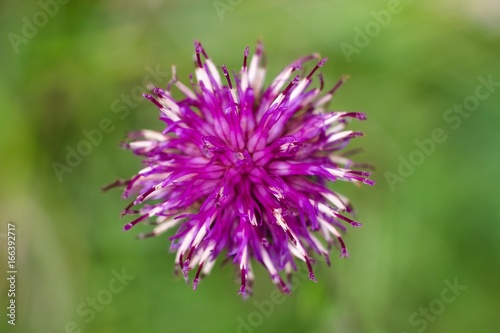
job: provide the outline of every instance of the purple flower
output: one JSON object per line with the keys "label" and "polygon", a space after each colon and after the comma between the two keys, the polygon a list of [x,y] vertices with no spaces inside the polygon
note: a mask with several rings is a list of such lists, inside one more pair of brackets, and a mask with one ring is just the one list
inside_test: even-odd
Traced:
{"label": "purple flower", "polygon": [[[125,226],[125,230],[154,217],[152,232],[138,235],[142,238],[159,235],[175,227],[171,250],[176,252],[176,267],[180,269],[187,282],[189,271],[195,270],[193,284],[195,289],[201,276],[209,273],[219,255],[224,255],[236,265],[241,279],[240,294],[250,293],[254,277],[252,262],[259,262],[267,269],[273,282],[286,294],[290,287],[283,279],[297,269],[297,258],[308,266],[310,280],[314,280],[312,252],[324,255],[328,264],[331,245],[337,245],[343,257],[348,254],[341,236],[347,225],[356,227],[361,225],[342,214],[353,212],[347,199],[329,188],[329,183],[339,180],[374,185],[369,172],[351,169],[368,166],[352,162],[346,153],[340,153],[352,139],[363,134],[344,129],[351,118],[365,120],[365,114],[357,112],[327,112],[325,108],[345,79],[341,79],[331,90],[322,95],[323,79],[319,74],[319,84],[312,84],[316,71],[327,62],[316,54],[299,59],[288,66],[264,89],[264,83],[263,46],[258,42],[255,54],[249,60],[249,48],[245,48],[242,69],[237,73],[230,73],[223,64],[220,73],[199,42],[195,42],[195,79],[188,85],[180,83],[173,68],[173,78],[165,89],[153,88],[152,93],[143,95],[160,109],[160,119],[167,125],[162,132],[147,130],[129,133],[129,141],[123,146],[144,158],[144,168],[128,181],[117,181],[108,188],[125,184],[124,199],[134,193],[138,194],[122,214],[140,214],[137,218]],[[304,71],[301,65],[310,60],[318,61],[310,72]]]}

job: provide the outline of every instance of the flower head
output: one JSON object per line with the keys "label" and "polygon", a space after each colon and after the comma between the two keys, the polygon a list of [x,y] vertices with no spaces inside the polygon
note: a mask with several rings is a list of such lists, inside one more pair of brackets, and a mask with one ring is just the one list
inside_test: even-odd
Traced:
{"label": "flower head", "polygon": [[[368,172],[352,169],[365,166],[354,163],[344,154],[339,153],[350,141],[362,133],[344,129],[349,119],[356,118],[364,121],[366,114],[357,112],[326,112],[326,106],[345,78],[341,79],[332,89],[322,95],[323,80],[320,74],[318,86],[312,84],[317,71],[327,61],[315,54],[301,58],[286,67],[272,82],[269,87],[264,88],[263,46],[259,42],[250,60],[248,47],[244,50],[243,64],[239,73],[230,73],[224,65],[218,70],[199,42],[195,42],[195,78],[189,86],[181,83],[173,70],[173,78],[165,89],[153,88],[152,93],[143,95],[160,109],[160,118],[166,126],[163,132],[148,130],[130,133],[126,148],[143,157],[145,167],[129,180],[116,182],[108,187],[126,185],[123,197],[138,194],[122,214],[139,214],[138,218],[125,225],[125,231],[141,222],[154,218],[152,232],[138,236],[142,238],[159,235],[170,229],[177,228],[170,247],[176,254],[176,265],[188,282],[189,271],[195,270],[193,284],[195,289],[201,276],[209,273],[219,255],[224,255],[237,266],[241,280],[240,294],[250,293],[253,277],[252,262],[256,261],[266,268],[273,282],[284,292],[290,291],[282,276],[297,270],[296,259],[307,264],[310,279],[315,280],[312,267],[312,252],[323,255],[329,264],[328,255],[331,245],[336,245],[345,257],[347,251],[341,236],[347,225],[361,226],[343,214],[352,212],[352,207],[345,197],[329,188],[328,184],[339,180],[373,185]],[[302,70],[304,63],[315,60],[315,66],[308,72]],[[171,92],[175,87],[183,96],[177,100]]]}

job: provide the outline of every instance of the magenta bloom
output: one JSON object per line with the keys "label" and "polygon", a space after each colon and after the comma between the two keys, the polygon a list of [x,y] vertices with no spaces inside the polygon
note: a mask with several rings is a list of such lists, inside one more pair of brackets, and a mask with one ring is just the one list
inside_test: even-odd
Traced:
{"label": "magenta bloom", "polygon": [[[268,88],[264,88],[263,46],[259,43],[249,62],[249,49],[245,48],[242,69],[237,73],[230,73],[224,65],[218,70],[199,42],[195,42],[195,81],[188,86],[178,80],[174,71],[172,80],[165,89],[155,88],[144,96],[160,109],[160,119],[167,125],[162,132],[147,130],[131,133],[125,147],[144,158],[144,168],[128,181],[119,181],[109,186],[126,185],[123,197],[127,198],[133,193],[139,194],[122,214],[139,214],[138,218],[127,224],[125,230],[154,217],[154,229],[140,238],[159,235],[175,227],[171,250],[176,252],[176,264],[188,281],[189,271],[195,270],[193,284],[195,289],[201,276],[209,273],[220,254],[235,263],[241,278],[240,294],[251,292],[253,276],[252,262],[259,262],[267,269],[273,282],[284,292],[291,290],[281,277],[297,270],[296,259],[306,263],[311,280],[315,280],[311,264],[313,252],[323,255],[329,264],[328,254],[331,245],[337,245],[343,257],[348,254],[341,236],[347,225],[361,226],[343,214],[353,212],[347,199],[329,188],[327,184],[338,180],[373,185],[368,172],[352,170],[359,166],[339,152],[355,137],[362,133],[344,129],[350,118],[365,119],[365,114],[354,112],[327,112],[325,108],[344,78],[322,97],[323,79],[319,75],[319,84],[312,84],[314,74],[326,62],[315,54],[299,59],[284,69],[272,82]],[[316,59],[315,65],[309,73],[302,70],[303,63]],[[182,98],[174,98],[173,87],[180,91]],[[292,76],[295,71],[302,74]]]}

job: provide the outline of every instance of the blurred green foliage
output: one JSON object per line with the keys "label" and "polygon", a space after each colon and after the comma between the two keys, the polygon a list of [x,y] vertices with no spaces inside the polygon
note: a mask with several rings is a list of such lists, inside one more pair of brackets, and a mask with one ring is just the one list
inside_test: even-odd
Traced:
{"label": "blurred green foliage", "polygon": [[[65,4],[43,0],[39,2],[0,2],[1,49],[0,54],[0,185],[0,233],[5,234],[7,222],[16,222],[18,275],[17,326],[8,326],[3,309],[0,326],[3,332],[365,332],[497,332],[500,303],[500,221],[498,180],[500,87],[460,118],[460,126],[443,118],[447,110],[475,95],[481,77],[500,81],[500,9],[494,1],[402,1],[389,19],[378,17],[391,6],[388,1],[227,1],[70,1]],[[355,159],[375,165],[375,187],[334,184],[352,199],[364,228],[348,231],[346,238],[351,257],[346,260],[333,255],[330,269],[321,259],[316,267],[318,284],[298,278],[298,286],[292,295],[270,304],[275,289],[263,269],[257,269],[254,297],[244,302],[237,294],[238,287],[231,265],[218,265],[194,292],[172,273],[173,259],[167,237],[136,242],[137,229],[124,234],[118,214],[127,202],[121,200],[119,191],[102,194],[99,188],[115,179],[129,177],[140,167],[139,159],[118,148],[125,132],[145,128],[161,129],[156,108],[145,101],[128,105],[121,98],[141,85],[150,68],[168,72],[175,63],[179,77],[186,82],[192,70],[193,39],[200,39],[216,64],[239,70],[244,47],[263,38],[268,64],[268,81],[290,62],[314,51],[330,58],[323,70],[327,86],[332,86],[343,73],[352,77],[336,94],[331,109],[365,111],[369,119],[350,126],[367,134],[351,144],[364,150]],[[87,138],[82,131],[97,129],[106,117],[111,123],[101,141],[68,172],[57,177],[52,162],[66,163],[67,153]],[[397,174],[402,160],[419,157],[416,141],[430,139],[435,128],[441,128],[447,138],[406,176],[390,184],[386,173]],[[2,309],[7,305],[5,235],[0,252]],[[439,301],[448,285],[455,280],[468,287],[450,303]],[[119,292],[110,282],[123,268],[131,277]],[[39,14],[46,3],[53,16]],[[96,296],[107,304],[89,305]],[[431,306],[428,317],[419,311]],[[27,21],[38,23],[30,32]],[[359,31],[369,31],[363,42]]]}

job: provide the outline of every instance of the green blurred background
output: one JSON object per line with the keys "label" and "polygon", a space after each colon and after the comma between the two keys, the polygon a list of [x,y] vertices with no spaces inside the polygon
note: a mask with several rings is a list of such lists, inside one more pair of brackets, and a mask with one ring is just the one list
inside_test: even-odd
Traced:
{"label": "green blurred background", "polygon": [[[1,332],[365,332],[497,332],[500,303],[500,221],[498,180],[500,87],[491,85],[488,97],[475,99],[476,90],[486,95],[479,78],[500,82],[500,5],[494,1],[403,1],[395,8],[386,1],[259,1],[241,0],[199,1],[71,1],[47,7],[54,17],[40,13],[48,0],[25,2],[7,0],[0,3],[0,106],[0,229]],[[354,140],[351,145],[365,150],[354,159],[376,165],[376,187],[337,184],[333,185],[352,199],[364,228],[348,231],[346,238],[351,257],[342,260],[334,252],[330,269],[321,259],[316,267],[318,284],[300,278],[293,294],[270,306],[274,288],[263,268],[256,271],[255,296],[244,302],[238,295],[232,265],[216,266],[195,292],[173,273],[173,254],[169,254],[167,236],[138,242],[134,237],[143,226],[126,233],[121,228],[129,219],[118,219],[126,203],[118,190],[102,193],[100,187],[116,179],[129,177],[139,169],[140,160],[118,147],[126,132],[143,128],[161,129],[157,109],[145,100],[125,106],[121,94],[138,93],[149,68],[170,73],[170,64],[176,64],[179,77],[186,83],[192,70],[193,39],[200,39],[216,64],[239,70],[244,47],[253,44],[262,37],[268,60],[268,80],[297,57],[316,51],[330,58],[323,71],[328,88],[344,73],[352,77],[337,93],[330,109],[367,112],[368,121],[352,123],[351,128],[363,131],[366,137]],[[17,326],[6,324],[6,224],[10,221],[17,225]],[[83,131],[95,130],[106,117],[113,124],[101,141],[91,147],[91,152],[58,178],[51,164],[56,161],[64,165],[69,149],[75,149],[86,138]],[[414,140],[427,141],[439,127],[447,139],[435,145],[434,152],[423,156]],[[445,121],[449,109],[466,101],[474,110]],[[411,159],[422,163],[395,180],[401,161]],[[456,281],[465,288],[451,302],[447,284]],[[129,278],[117,292],[114,276],[124,271]],[[390,9],[400,11],[381,23],[374,19]],[[101,300],[93,311],[89,302],[96,297]],[[113,105],[123,107],[119,113],[112,112]],[[367,28],[371,37],[359,37]],[[162,74],[162,87],[170,78]],[[419,312],[431,306],[428,316]],[[27,26],[34,22],[38,24],[34,31]]]}

